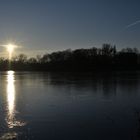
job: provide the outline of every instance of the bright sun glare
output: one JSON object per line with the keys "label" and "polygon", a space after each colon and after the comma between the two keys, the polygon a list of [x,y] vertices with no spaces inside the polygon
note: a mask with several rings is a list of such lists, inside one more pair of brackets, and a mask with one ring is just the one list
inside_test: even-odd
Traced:
{"label": "bright sun glare", "polygon": [[6,45],[6,47],[8,52],[9,58],[10,61],[12,57],[12,55],[13,53],[15,48],[17,48],[17,46],[13,44],[10,44]]}

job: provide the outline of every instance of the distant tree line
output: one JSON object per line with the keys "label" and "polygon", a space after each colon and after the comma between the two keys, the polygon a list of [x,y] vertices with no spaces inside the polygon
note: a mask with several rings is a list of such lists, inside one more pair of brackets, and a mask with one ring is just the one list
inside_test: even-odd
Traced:
{"label": "distant tree line", "polygon": [[87,49],[78,49],[72,50],[70,49],[62,51],[53,52],[49,54],[45,54],[41,56],[37,55],[36,57],[32,57],[28,58],[25,54],[21,54],[12,58],[12,60],[8,61],[10,60],[1,57],[0,60],[0,70],[10,70],[8,69],[17,70],[27,70],[56,71],[82,71],[103,70],[113,70],[120,69],[118,70],[127,69],[136,69],[134,70],[140,69],[140,54],[137,48],[125,48],[119,51],[118,52],[115,45],[108,44],[104,44],[103,43],[102,48],[91,47],[93,48]]}

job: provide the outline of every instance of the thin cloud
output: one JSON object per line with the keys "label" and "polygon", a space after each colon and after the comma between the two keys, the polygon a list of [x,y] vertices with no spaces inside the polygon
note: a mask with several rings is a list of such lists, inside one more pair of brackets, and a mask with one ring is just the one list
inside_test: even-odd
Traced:
{"label": "thin cloud", "polygon": [[140,24],[140,20],[137,20],[137,21],[130,24],[126,26],[126,29],[134,26],[138,24]]}

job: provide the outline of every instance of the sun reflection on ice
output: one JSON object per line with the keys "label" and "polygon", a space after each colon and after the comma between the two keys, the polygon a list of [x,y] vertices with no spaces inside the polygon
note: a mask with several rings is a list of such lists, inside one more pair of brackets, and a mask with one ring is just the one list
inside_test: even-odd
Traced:
{"label": "sun reflection on ice", "polygon": [[7,80],[8,84],[7,85],[7,99],[8,105],[9,119],[12,120],[13,120],[14,113],[15,107],[15,93],[14,78],[14,72],[12,71],[8,71]]}
{"label": "sun reflection on ice", "polygon": [[15,87],[15,78],[14,71],[8,71],[7,74],[7,116],[6,120],[9,128],[12,128],[16,126],[22,126],[26,124],[23,122],[17,121],[15,117],[16,112],[15,105],[16,96]]}

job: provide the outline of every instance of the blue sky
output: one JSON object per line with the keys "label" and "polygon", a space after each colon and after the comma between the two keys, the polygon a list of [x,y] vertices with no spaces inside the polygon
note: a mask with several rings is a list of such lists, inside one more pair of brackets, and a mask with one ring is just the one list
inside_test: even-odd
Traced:
{"label": "blue sky", "polygon": [[[139,39],[140,35],[140,0],[0,0],[0,43],[5,44],[11,42],[13,42],[22,47],[17,50],[18,53],[22,52],[30,55],[43,54],[48,52],[67,49],[84,48],[89,48],[95,46],[100,48],[103,43],[107,43],[116,44],[117,48],[128,47],[140,47],[140,43]],[[1,47],[1,55],[5,55],[5,50]]]}

